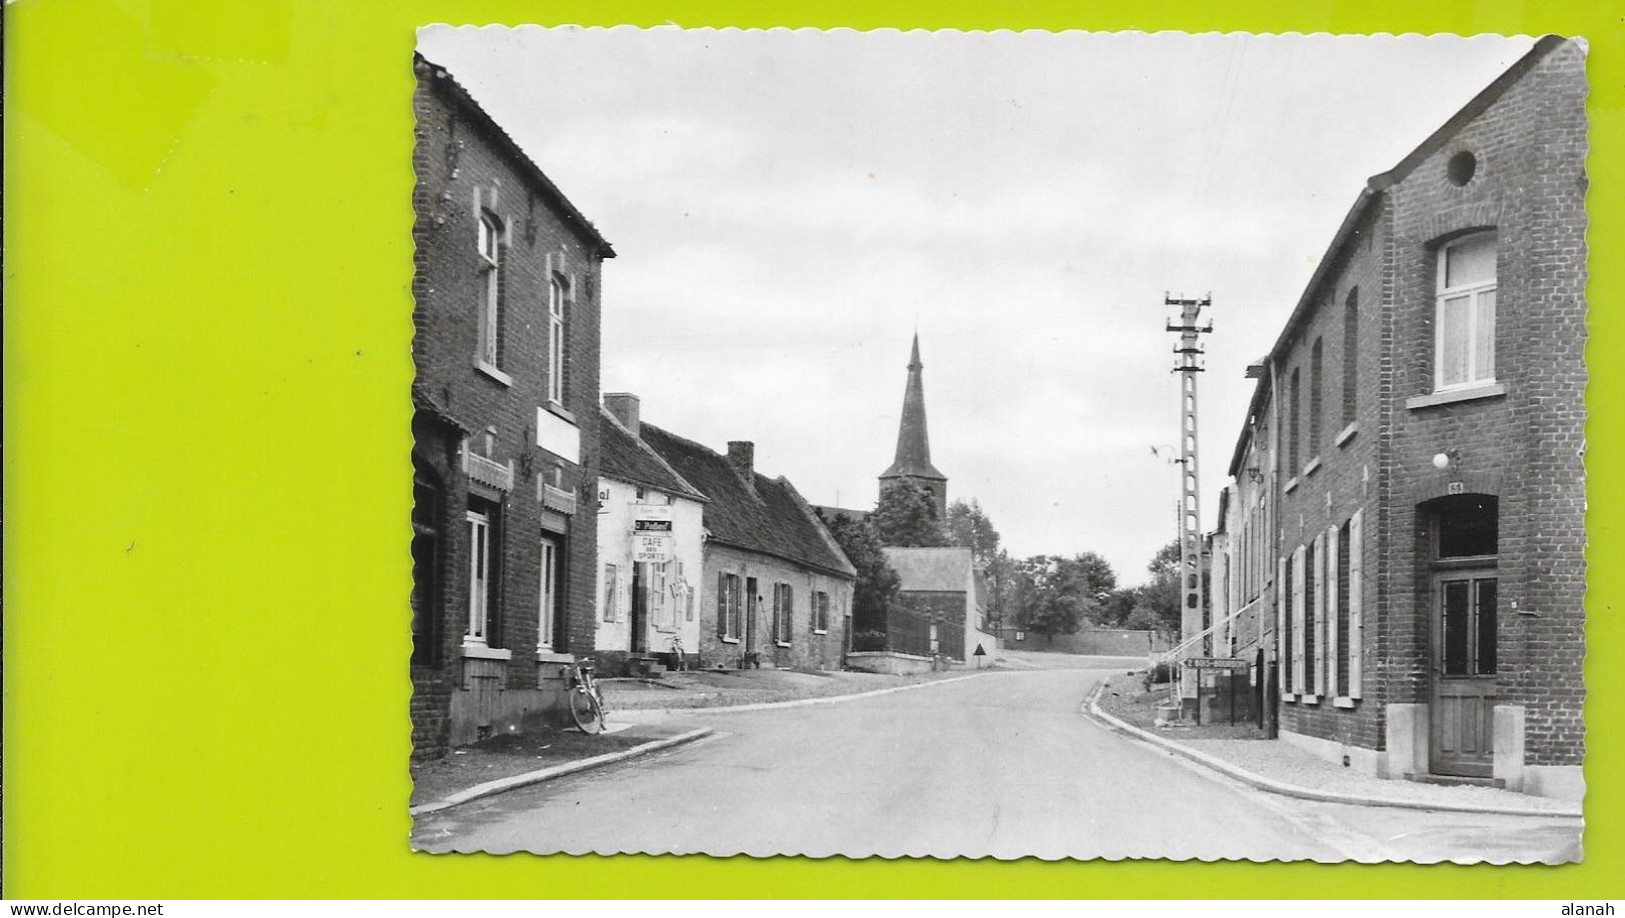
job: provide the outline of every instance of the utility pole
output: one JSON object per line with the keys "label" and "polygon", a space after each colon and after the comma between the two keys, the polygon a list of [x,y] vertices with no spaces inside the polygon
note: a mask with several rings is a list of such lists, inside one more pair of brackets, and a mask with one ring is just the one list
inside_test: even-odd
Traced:
{"label": "utility pole", "polygon": [[[1181,643],[1190,641],[1204,631],[1201,531],[1199,517],[1199,483],[1196,374],[1205,371],[1197,359],[1205,352],[1199,343],[1201,335],[1212,332],[1212,322],[1199,326],[1202,310],[1211,306],[1211,294],[1196,298],[1175,298],[1165,293],[1165,306],[1180,309],[1178,321],[1168,320],[1166,330],[1179,336],[1172,352],[1177,356],[1172,371],[1180,377],[1181,414],[1180,461],[1182,472],[1179,534],[1181,573]],[[1207,641],[1203,640],[1188,648],[1181,656],[1207,656]]]}

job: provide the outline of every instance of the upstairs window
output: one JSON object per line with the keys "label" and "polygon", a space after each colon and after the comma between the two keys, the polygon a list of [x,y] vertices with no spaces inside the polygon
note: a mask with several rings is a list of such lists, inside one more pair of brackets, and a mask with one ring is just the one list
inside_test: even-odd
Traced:
{"label": "upstairs window", "polygon": [[476,356],[481,363],[493,368],[498,366],[499,349],[498,342],[500,323],[500,260],[499,230],[494,218],[483,214],[479,219],[477,244],[480,261],[480,301],[478,305],[478,348]]}
{"label": "upstairs window", "polygon": [[1309,442],[1311,458],[1318,456],[1322,444],[1324,403],[1323,398],[1323,339],[1316,337],[1311,352],[1310,375]]}
{"label": "upstairs window", "polygon": [[1493,382],[1495,378],[1496,273],[1497,239],[1493,233],[1482,233],[1448,244],[1440,250],[1437,260],[1437,286],[1435,372],[1435,390],[1446,390]]}
{"label": "upstairs window", "polygon": [[1301,453],[1300,448],[1301,435],[1300,426],[1301,385],[1299,368],[1292,371],[1290,379],[1289,404],[1288,469],[1289,477],[1295,477],[1299,474]]}
{"label": "upstairs window", "polygon": [[1342,356],[1343,395],[1342,402],[1342,422],[1345,427],[1355,421],[1357,410],[1358,362],[1358,287],[1349,290],[1344,306],[1344,330]]}
{"label": "upstairs window", "polygon": [[547,396],[549,401],[555,404],[563,404],[566,354],[565,335],[565,309],[566,293],[564,281],[555,274],[549,281],[548,296],[548,377]]}

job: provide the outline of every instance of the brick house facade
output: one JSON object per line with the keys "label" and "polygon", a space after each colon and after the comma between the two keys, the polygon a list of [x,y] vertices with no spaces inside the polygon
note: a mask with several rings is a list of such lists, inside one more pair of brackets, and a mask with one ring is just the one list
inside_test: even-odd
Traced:
{"label": "brick house facade", "polygon": [[601,262],[615,254],[606,241],[445,69],[415,57],[414,238],[414,438],[412,723],[415,755],[425,756],[547,718],[561,710],[564,669],[573,653],[593,646],[593,592],[597,567],[595,521]]}
{"label": "brick house facade", "polygon": [[[1230,469],[1238,491],[1279,509],[1269,526],[1273,571],[1253,571],[1258,596],[1274,602],[1275,620],[1263,642],[1275,666],[1280,736],[1294,744],[1377,775],[1493,780],[1534,793],[1575,798],[1581,795],[1584,595],[1585,85],[1583,44],[1547,36],[1391,171],[1372,177],[1348,214],[1259,374],[1263,379]],[[1246,496],[1233,501],[1227,526],[1233,543]],[[1228,615],[1244,600],[1232,588]]]}
{"label": "brick house facade", "polygon": [[942,656],[951,661],[970,664],[976,646],[982,645],[985,663],[996,657],[996,639],[985,631],[984,610],[977,597],[976,582],[978,577],[971,549],[958,547],[885,547],[886,559],[899,578],[897,608],[890,611],[884,624],[890,649],[907,653]]}
{"label": "brick house facade", "polygon": [[765,476],[754,469],[754,444],[744,441],[730,442],[726,456],[643,421],[640,437],[686,482],[708,498],[703,510],[706,535],[700,591],[699,665],[735,667],[753,665],[822,670],[841,668],[848,648],[852,592],[857,572],[810,506],[786,479]]}

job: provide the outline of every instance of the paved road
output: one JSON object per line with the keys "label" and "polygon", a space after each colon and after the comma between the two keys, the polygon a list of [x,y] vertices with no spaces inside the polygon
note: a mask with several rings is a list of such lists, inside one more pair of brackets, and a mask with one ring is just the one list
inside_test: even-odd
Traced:
{"label": "paved road", "polygon": [[698,715],[717,735],[668,752],[480,801],[417,820],[413,845],[432,851],[627,852],[829,856],[968,856],[1117,859],[1126,857],[1360,860],[1452,858],[1568,860],[1578,856],[1577,825],[1572,822],[1366,809],[1306,803],[1257,792],[1098,726],[1080,713],[1080,704],[1098,679],[1129,662],[1035,654],[1048,664],[1079,667],[990,673],[971,679],[839,703],[774,710]]}

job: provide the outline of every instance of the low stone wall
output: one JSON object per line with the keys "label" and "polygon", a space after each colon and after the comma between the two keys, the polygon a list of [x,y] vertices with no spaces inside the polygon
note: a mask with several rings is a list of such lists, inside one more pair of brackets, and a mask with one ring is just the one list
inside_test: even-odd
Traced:
{"label": "low stone wall", "polygon": [[934,661],[932,657],[889,651],[879,652],[860,652],[848,653],[846,661],[848,669],[866,672],[895,675],[905,675],[932,672]]}

